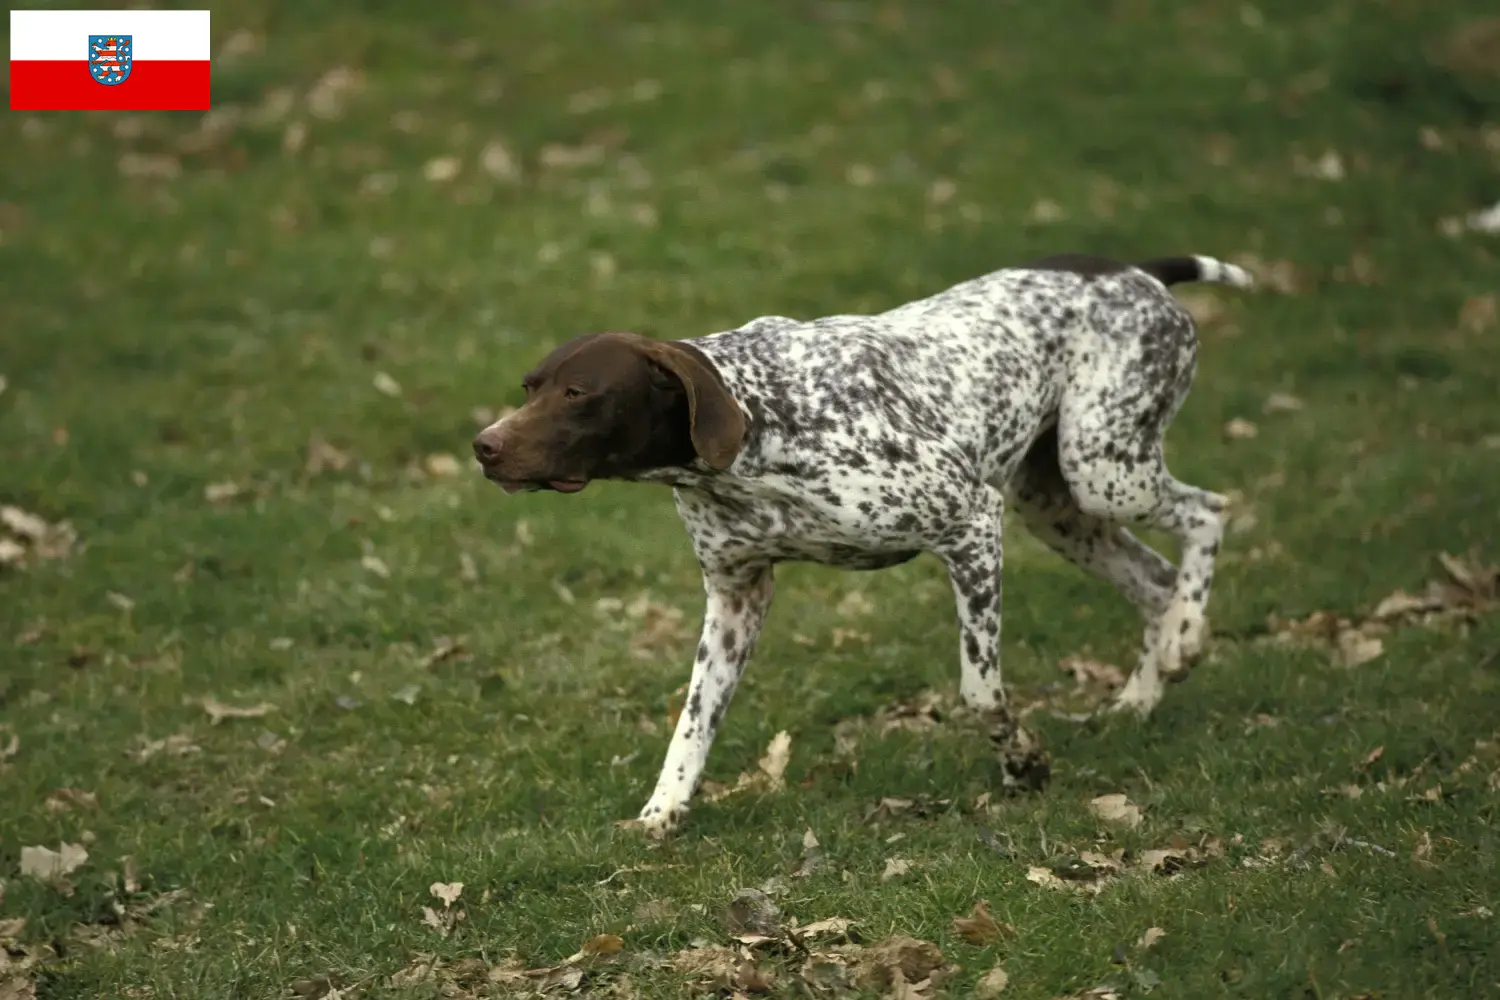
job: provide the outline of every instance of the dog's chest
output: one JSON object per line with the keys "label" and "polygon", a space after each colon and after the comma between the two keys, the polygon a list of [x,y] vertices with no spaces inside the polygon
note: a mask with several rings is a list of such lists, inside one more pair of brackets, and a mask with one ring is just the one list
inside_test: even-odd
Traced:
{"label": "dog's chest", "polygon": [[928,495],[919,501],[917,482],[853,483],[806,482],[770,475],[759,478],[718,477],[698,488],[681,487],[675,492],[678,510],[701,558],[737,560],[749,558],[777,561],[807,561],[849,569],[876,569],[906,561],[941,537],[953,519],[962,517],[971,504],[957,492],[950,498]]}

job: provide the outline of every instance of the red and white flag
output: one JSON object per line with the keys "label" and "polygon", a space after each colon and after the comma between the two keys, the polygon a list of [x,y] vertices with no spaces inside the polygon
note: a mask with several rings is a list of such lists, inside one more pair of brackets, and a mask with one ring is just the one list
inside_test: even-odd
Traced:
{"label": "red and white flag", "polygon": [[210,106],[210,12],[206,10],[11,10],[10,15],[10,108],[14,110],[207,110]]}

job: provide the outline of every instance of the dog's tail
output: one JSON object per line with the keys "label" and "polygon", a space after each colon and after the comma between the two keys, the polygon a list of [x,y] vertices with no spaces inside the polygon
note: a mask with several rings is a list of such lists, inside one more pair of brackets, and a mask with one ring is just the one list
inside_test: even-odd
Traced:
{"label": "dog's tail", "polygon": [[1244,288],[1254,287],[1254,280],[1251,274],[1243,268],[1211,257],[1199,255],[1188,255],[1150,259],[1136,264],[1137,268],[1156,278],[1168,286],[1180,283],[1193,282],[1219,283]]}

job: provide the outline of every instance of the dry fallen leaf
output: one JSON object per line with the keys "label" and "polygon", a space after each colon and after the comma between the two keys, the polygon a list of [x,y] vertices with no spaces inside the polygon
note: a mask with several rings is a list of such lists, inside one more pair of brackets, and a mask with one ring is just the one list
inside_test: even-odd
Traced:
{"label": "dry fallen leaf", "polygon": [[857,955],[856,983],[866,989],[889,989],[897,983],[918,988],[916,996],[938,983],[926,983],[930,979],[938,979],[943,970],[944,958],[938,946],[928,941],[898,935],[883,940]]}
{"label": "dry fallen leaf", "polygon": [[223,503],[238,497],[246,490],[242,485],[231,481],[208,484],[204,489],[204,499],[211,503]]}
{"label": "dry fallen leaf", "polygon": [[1278,392],[1270,395],[1265,401],[1262,407],[1262,413],[1269,414],[1301,411],[1304,407],[1303,401],[1298,397],[1285,393]]}
{"label": "dry fallen leaf", "polygon": [[1255,438],[1258,434],[1258,429],[1255,424],[1246,419],[1237,417],[1227,422],[1224,428],[1225,436],[1233,440],[1246,440]]}
{"label": "dry fallen leaf", "polygon": [[981,945],[997,940],[1001,935],[1001,930],[990,912],[988,900],[977,901],[967,916],[952,918],[952,926],[954,933],[970,944]]}
{"label": "dry fallen leaf", "polygon": [[1008,985],[1008,975],[1002,967],[997,966],[988,972],[976,983],[974,995],[977,1000],[991,1000],[1001,994]]}
{"label": "dry fallen leaf", "polygon": [[861,617],[869,614],[875,610],[874,604],[863,590],[850,590],[840,601],[836,609],[837,613],[845,617]]}
{"label": "dry fallen leaf", "polygon": [[880,882],[886,882],[893,878],[907,874],[913,868],[913,864],[909,859],[894,857],[887,860],[883,871],[880,877]]}
{"label": "dry fallen leaf", "polygon": [[450,181],[457,177],[461,169],[461,162],[457,157],[446,156],[431,159],[423,166],[423,175],[426,180],[435,183],[442,183]]}
{"label": "dry fallen leaf", "polygon": [[304,469],[309,476],[319,475],[326,471],[341,471],[348,467],[352,461],[351,455],[328,442],[320,436],[314,435],[309,438]]}
{"label": "dry fallen leaf", "polygon": [[381,371],[374,374],[372,381],[374,388],[382,394],[393,398],[401,396],[402,388],[397,380],[387,373]]}
{"label": "dry fallen leaf", "polygon": [[1337,641],[1337,659],[1339,664],[1347,668],[1352,668],[1370,662],[1383,654],[1383,641],[1377,636],[1369,635],[1355,629],[1347,629],[1339,633]]}
{"label": "dry fallen leaf", "polygon": [[458,475],[463,470],[456,456],[448,453],[435,453],[427,456],[424,461],[424,467],[427,473],[435,478],[446,478]]}
{"label": "dry fallen leaf", "polygon": [[1140,825],[1142,818],[1142,811],[1139,805],[1131,802],[1125,794],[1115,793],[1097,797],[1090,801],[1090,809],[1098,817],[1110,822],[1117,822],[1133,828]]}
{"label": "dry fallen leaf", "polygon": [[44,846],[25,846],[21,847],[19,871],[22,876],[48,881],[70,874],[86,863],[89,857],[87,850],[82,845],[62,843],[58,851],[54,851]]}
{"label": "dry fallen leaf", "polygon": [[727,930],[733,935],[753,934],[776,938],[781,932],[781,910],[766,893],[758,889],[742,889],[736,894],[723,915],[723,922]]}
{"label": "dry fallen leaf", "polygon": [[459,899],[465,884],[461,882],[446,883],[436,882],[431,885],[429,891],[432,896],[442,901],[446,909],[451,906]]}
{"label": "dry fallen leaf", "polygon": [[421,658],[417,665],[422,669],[429,669],[447,660],[461,655],[466,652],[466,646],[463,640],[440,635],[435,641],[433,649]]}
{"label": "dry fallen leaf", "polygon": [[377,556],[367,553],[361,557],[361,566],[368,572],[382,579],[390,579],[391,571],[384,561]]}
{"label": "dry fallen leaf", "polygon": [[1091,682],[1111,688],[1123,686],[1126,678],[1122,670],[1114,665],[1078,656],[1070,656],[1059,662],[1059,668],[1072,675],[1077,686],[1082,687]]}
{"label": "dry fallen leaf", "polygon": [[781,730],[772,739],[759,763],[759,770],[754,774],[741,772],[735,786],[710,790],[705,782],[704,798],[708,801],[717,801],[752,788],[758,788],[775,791],[785,788],[784,773],[789,761],[791,742],[790,733]]}
{"label": "dry fallen leaf", "polygon": [[582,945],[579,951],[564,961],[568,964],[575,964],[587,958],[597,956],[607,956],[619,953],[624,948],[624,942],[621,937],[611,934],[601,934],[591,938]]}
{"label": "dry fallen leaf", "polygon": [[1137,947],[1143,950],[1147,950],[1151,948],[1167,935],[1162,928],[1153,926],[1148,928],[1137,941]]}
{"label": "dry fallen leaf", "polygon": [[781,788],[784,784],[784,773],[789,762],[791,739],[789,732],[780,731],[773,738],[768,746],[765,754],[759,762],[760,769],[767,777],[773,790]]}
{"label": "dry fallen leaf", "polygon": [[849,918],[831,917],[816,921],[795,929],[793,933],[800,939],[809,940],[821,937],[836,937],[846,935],[849,928],[854,923]]}
{"label": "dry fallen leaf", "polygon": [[211,725],[217,725],[225,719],[254,718],[264,717],[276,707],[269,702],[262,702],[255,705],[243,707],[228,705],[211,696],[205,696],[201,702],[202,707],[209,716]]}

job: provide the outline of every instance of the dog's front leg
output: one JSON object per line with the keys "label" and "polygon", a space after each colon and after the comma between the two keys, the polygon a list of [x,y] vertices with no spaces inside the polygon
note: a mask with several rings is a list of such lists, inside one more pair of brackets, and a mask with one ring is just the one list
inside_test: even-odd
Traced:
{"label": "dog's front leg", "polygon": [[676,827],[688,810],[690,800],[700,782],[712,742],[764,622],[773,594],[773,571],[767,563],[703,571],[706,596],[705,618],[684,708],[679,716],[655,790],[636,821],[653,837],[662,837]]}
{"label": "dog's front leg", "polygon": [[965,705],[972,709],[985,712],[1002,707],[1005,701],[1000,665],[1002,534],[1004,499],[999,490],[985,485],[980,500],[981,507],[966,524],[954,531],[937,552],[947,567],[956,602],[960,636],[960,696]]}
{"label": "dog's front leg", "polygon": [[1007,705],[1000,665],[1000,651],[1004,500],[1002,492],[986,485],[977,510],[971,520],[955,531],[937,552],[947,566],[955,597],[960,635],[960,696],[966,706],[979,712],[1003,769],[1003,781],[1009,787],[1040,788],[1051,776],[1048,756],[1034,736],[1021,726]]}

